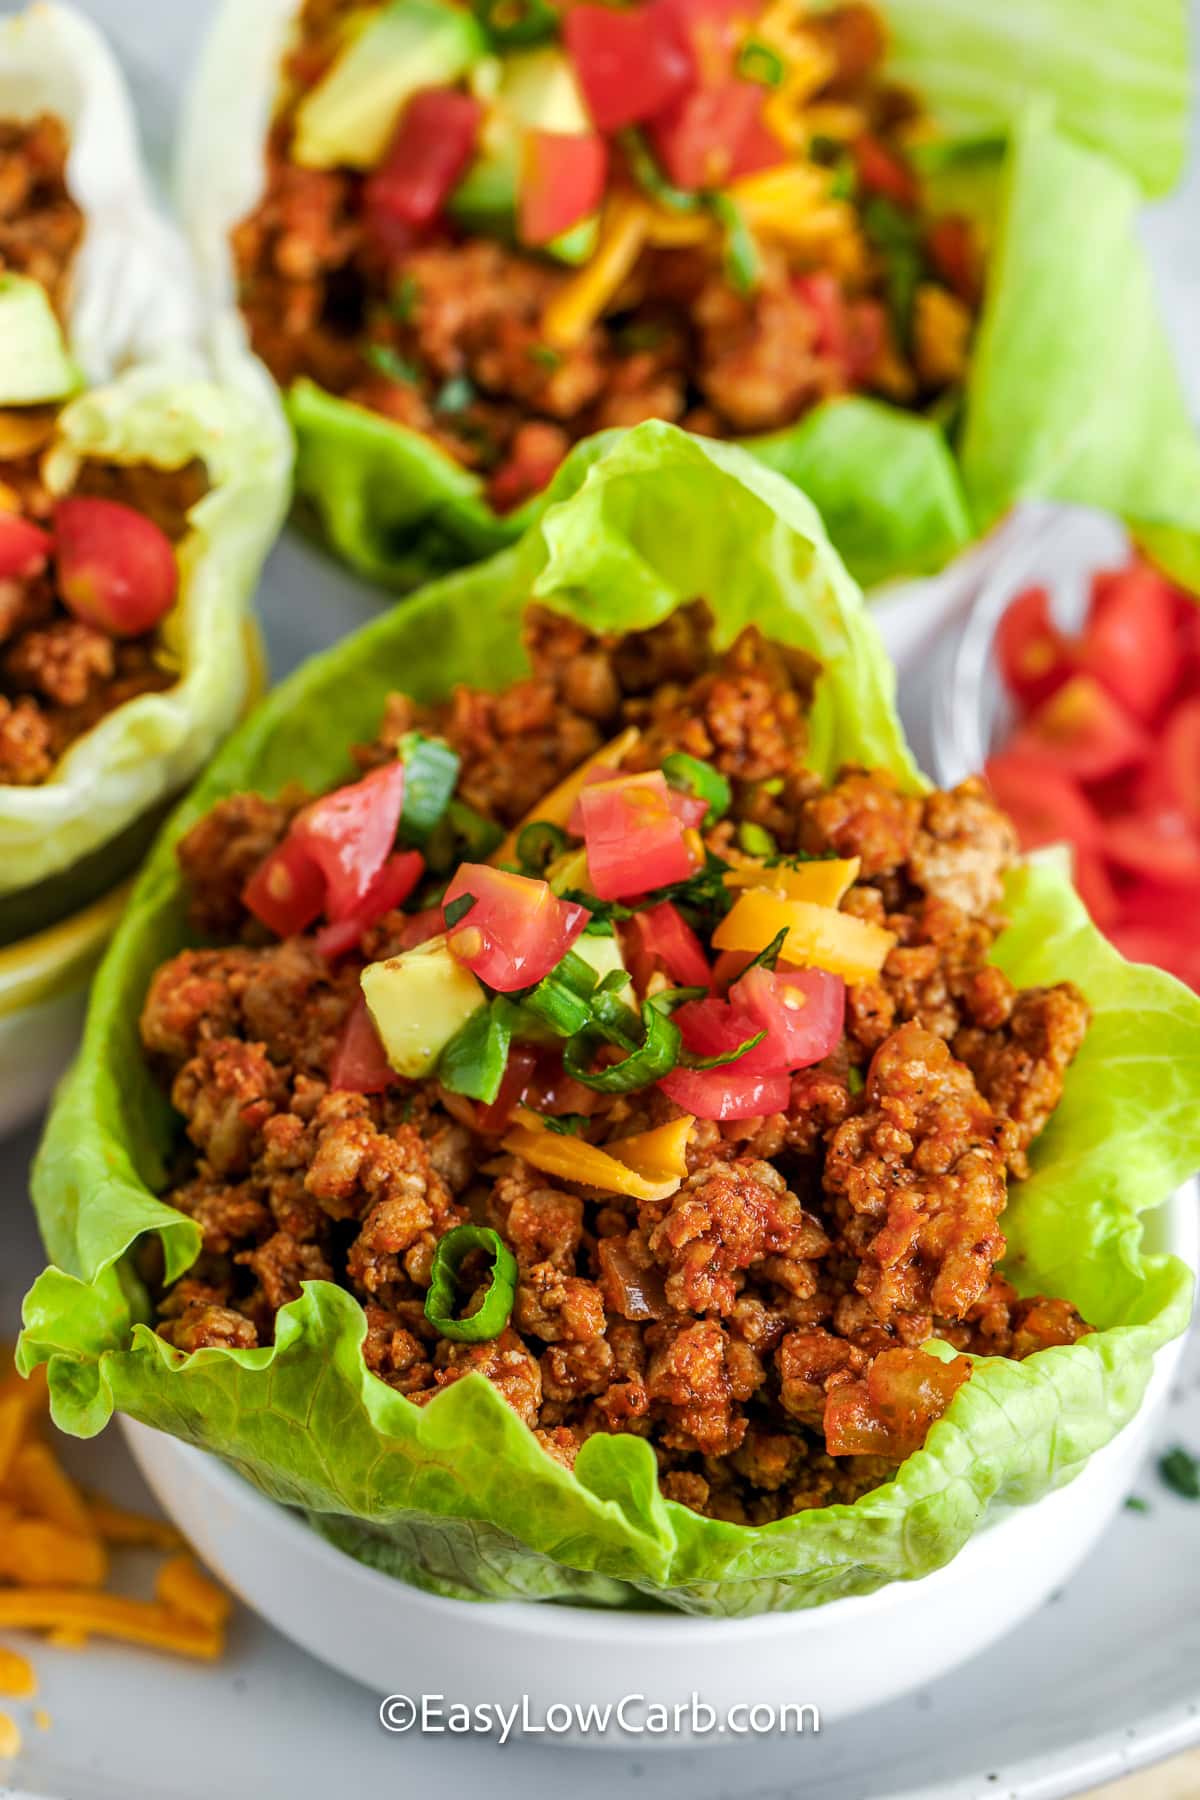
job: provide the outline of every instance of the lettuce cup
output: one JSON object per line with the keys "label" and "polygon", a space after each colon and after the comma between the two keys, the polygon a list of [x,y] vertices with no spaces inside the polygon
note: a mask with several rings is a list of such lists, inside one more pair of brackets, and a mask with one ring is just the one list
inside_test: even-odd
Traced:
{"label": "lettuce cup", "polygon": [[1163,973],[1127,965],[1095,930],[1061,870],[1017,865],[1012,829],[977,782],[935,793],[914,768],[895,714],[892,669],[809,500],[740,451],[653,422],[567,458],[538,525],[488,565],[448,578],[302,669],[245,724],[162,834],[97,981],[81,1055],[61,1091],[34,1169],[34,1197],[52,1265],[26,1298],[21,1366],[47,1364],[56,1420],[87,1436],[117,1411],[215,1453],[350,1554],[440,1595],[656,1602],[712,1616],[804,1608],[929,1574],[993,1518],[1073,1479],[1138,1411],[1156,1352],[1187,1324],[1191,1275],[1177,1259],[1144,1250],[1142,1219],[1200,1165],[1200,1000]]}
{"label": "lettuce cup", "polygon": [[1141,195],[1166,192],[1180,170],[1188,114],[1182,15],[1174,0],[1103,10],[1104,66],[1095,64],[1096,15],[1077,0],[1027,0],[978,18],[956,4],[745,5],[719,0],[640,0],[629,15],[600,6],[444,0],[227,0],[215,26],[185,124],[180,163],[182,206],[214,300],[240,306],[250,340],[284,388],[299,447],[298,496],[338,553],[370,578],[403,590],[511,543],[539,512],[547,480],[574,441],[654,417],[748,446],[810,494],[851,572],[865,584],[939,569],[1025,495],[1088,501],[1129,517],[1185,569],[1194,552],[1200,465],[1132,223]]}
{"label": "lettuce cup", "polygon": [[[13,979],[2,982],[0,1020],[11,1043],[41,1044],[38,1016],[81,988],[113,916],[106,898],[132,873],[172,800],[192,781],[260,685],[261,657],[248,603],[286,503],[290,457],[286,431],[270,390],[247,356],[215,335],[211,354],[203,345],[202,314],[184,247],[150,209],[128,99],[115,66],[93,29],[66,8],[45,5],[0,25],[0,141],[6,174],[6,208],[0,226],[0,952]],[[24,1078],[7,1086],[0,1122],[12,1123],[16,1093],[39,1089]],[[70,921],[71,951],[58,959],[46,934]]]}

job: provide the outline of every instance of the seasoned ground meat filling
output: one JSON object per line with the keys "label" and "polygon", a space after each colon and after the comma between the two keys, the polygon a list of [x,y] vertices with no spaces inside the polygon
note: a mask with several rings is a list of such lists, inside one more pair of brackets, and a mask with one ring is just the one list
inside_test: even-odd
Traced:
{"label": "seasoned ground meat filling", "polygon": [[[305,796],[232,796],[195,827],[179,848],[199,930],[217,943],[183,951],[156,972],[142,1013],[142,1039],[184,1125],[169,1200],[199,1226],[204,1246],[190,1274],[159,1295],[159,1332],[180,1351],[271,1342],[276,1312],[315,1278],[340,1282],[365,1308],[367,1368],[417,1405],[474,1371],[489,1379],[553,1457],[567,1463],[593,1432],[635,1432],[654,1447],[665,1495],[720,1519],[756,1523],[864,1493],[918,1447],[971,1371],[964,1354],[942,1362],[921,1348],[933,1336],[964,1352],[1018,1357],[1075,1339],[1088,1328],[1064,1300],[1019,1295],[1000,1273],[1004,1207],[1088,1027],[1088,1005],[1071,985],[1018,992],[988,961],[1013,834],[979,782],[915,797],[882,774],[850,767],[826,788],[805,767],[805,715],[813,669],[748,632],[718,655],[699,605],[650,633],[611,643],[544,612],[529,615],[530,677],[502,695],[457,692],[436,709],[393,698],[378,741],[357,753],[361,768],[383,771],[408,732],[436,733],[460,755],[458,799],[507,830],[596,749],[637,726],[629,769],[653,771],[677,751],[702,759],[730,783],[730,810],[707,830],[708,867],[746,868],[745,843],[767,830],[780,855],[860,859],[841,914],[892,936],[877,975],[847,982],[844,1032],[831,1053],[785,1081],[781,1108],[759,1118],[696,1118],[686,1132],[686,1172],[656,1198],[636,1199],[544,1171],[507,1146],[513,1101],[483,1106],[438,1080],[386,1080],[371,1094],[340,1088],[334,1078],[365,964],[420,942],[434,899],[427,887],[364,930],[360,949],[328,957],[307,932],[279,941],[245,908],[246,881],[289,837]],[[516,1264],[509,1319],[483,1342],[450,1341],[426,1317],[426,1299],[441,1241],[469,1221],[499,1234]],[[605,1093],[574,1079],[546,1049],[527,1051],[524,1106],[563,1122],[570,1141],[620,1152],[622,1142],[691,1116],[659,1087]],[[487,1301],[488,1261],[472,1248],[459,1268],[462,1317]],[[666,983],[636,957],[636,918],[616,923],[640,995]]]}
{"label": "seasoned ground meat filling", "polygon": [[[832,396],[862,390],[914,408],[927,405],[962,381],[981,288],[981,255],[965,218],[929,216],[904,147],[927,128],[916,101],[884,80],[885,29],[874,9],[855,0],[827,11],[753,6],[734,31],[778,42],[780,93],[763,88],[763,140],[776,146],[731,193],[748,211],[756,242],[753,272],[733,277],[723,229],[690,192],[666,202],[619,132],[609,138],[601,246],[580,269],[455,220],[452,208],[417,226],[387,211],[388,172],[308,165],[297,152],[299,112],[345,46],[345,8],[308,0],[284,74],[281,105],[267,146],[265,193],[232,236],[243,308],[255,348],[283,386],[302,378],[435,440],[456,461],[485,475],[492,504],[506,511],[543,486],[574,441],[593,432],[659,418],[707,435],[738,436],[783,428]],[[593,267],[616,257],[626,269],[614,292],[565,332],[558,323],[593,280]],[[657,207],[632,255],[606,247],[621,234],[611,209],[641,202]],[[733,154],[717,128],[711,154]]]}
{"label": "seasoned ground meat filling", "polygon": [[0,120],[0,269],[34,279],[48,292],[60,316],[65,316],[71,267],[83,235],[83,215],[67,191],[66,176],[69,143],[64,125],[51,115],[42,115],[27,124]]}

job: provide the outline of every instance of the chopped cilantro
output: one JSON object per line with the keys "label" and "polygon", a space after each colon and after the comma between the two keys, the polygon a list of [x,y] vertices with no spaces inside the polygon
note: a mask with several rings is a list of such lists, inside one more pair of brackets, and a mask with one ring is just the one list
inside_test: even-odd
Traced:
{"label": "chopped cilantro", "polygon": [[1200,1460],[1184,1447],[1176,1445],[1169,1450],[1159,1459],[1158,1469],[1160,1476],[1166,1486],[1181,1497],[1190,1500],[1200,1500]]}
{"label": "chopped cilantro", "polygon": [[461,921],[474,907],[477,903],[477,897],[469,893],[464,893],[446,905],[444,909],[444,920],[447,928],[452,928],[458,925]]}
{"label": "chopped cilantro", "polygon": [[418,365],[402,355],[389,345],[373,344],[368,346],[364,354],[371,366],[388,379],[402,385],[415,386],[421,381],[421,371]]}

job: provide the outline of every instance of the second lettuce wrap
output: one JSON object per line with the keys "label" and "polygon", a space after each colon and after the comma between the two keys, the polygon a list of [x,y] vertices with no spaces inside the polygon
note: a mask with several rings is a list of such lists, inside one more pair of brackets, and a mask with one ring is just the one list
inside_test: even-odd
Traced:
{"label": "second lettuce wrap", "polygon": [[188,1268],[200,1250],[197,1224],[154,1198],[165,1182],[178,1126],[142,1055],[136,1019],[154,969],[188,940],[175,843],[221,796],[249,788],[272,793],[294,778],[320,789],[343,778],[349,744],[369,734],[392,688],[432,701],[460,682],[501,688],[524,668],[515,627],[529,596],[606,632],[645,628],[699,593],[709,599],[723,643],[748,621],[821,661],[812,717],[812,765],[826,776],[847,758],[886,768],[913,789],[920,785],[896,718],[892,675],[877,636],[808,499],[741,453],[652,423],[601,450],[583,445],[558,474],[539,524],[493,563],[447,579],[301,670],[241,730],[173,820],[148,864],[98,982],[82,1053],[61,1094],[36,1166],[34,1187],[41,1228],[53,1264],[26,1299],[22,1366],[47,1363],[56,1421],[89,1437],[118,1410],[223,1456],[270,1497],[305,1510],[316,1527],[354,1555],[434,1592],[470,1598],[571,1598],[622,1605],[646,1596],[693,1613],[726,1616],[804,1607],[922,1575],[947,1562],[989,1517],[1069,1481],[1138,1409],[1156,1350],[1186,1325],[1191,1276],[1174,1258],[1146,1254],[1140,1218],[1200,1165],[1200,1000],[1161,972],[1128,966],[1095,930],[1061,873],[1022,868],[1009,881],[1010,930],[997,941],[997,959],[1017,983],[1075,981],[1091,999],[1095,1019],[1052,1124],[1034,1147],[1032,1177],[1013,1187],[1005,1219],[1012,1277],[1026,1293],[1044,1287],[1079,1305],[1098,1328],[1082,1340],[1017,1362],[984,1358],[921,1450],[867,1497],[750,1529],[700,1516],[661,1496],[650,1446],[634,1436],[594,1436],[571,1472],[550,1459],[488,1381],[471,1375],[420,1409],[368,1373],[362,1359],[363,1311],[345,1290],[316,1281],[280,1313],[273,1347],[180,1354],[155,1335],[130,1253],[142,1237],[159,1238],[168,1281]]}
{"label": "second lettuce wrap", "polygon": [[[117,65],[95,29],[69,7],[46,3],[0,24],[0,120],[25,122],[46,114],[61,122],[69,139],[66,185],[82,215],[83,237],[68,276],[63,345],[72,385],[35,398],[63,402],[41,462],[42,481],[52,498],[70,493],[82,466],[91,462],[172,470],[201,464],[206,490],[187,516],[188,533],[179,547],[180,597],[161,629],[161,648],[178,678],[164,691],[141,695],[110,712],[69,746],[46,779],[29,786],[0,786],[0,945],[13,944],[96,900],[127,876],[164,806],[187,785],[236,722],[261,679],[260,654],[249,607],[263,561],[281,523],[289,489],[291,450],[276,396],[263,373],[226,331],[207,338],[193,269],[183,240],[154,211],[141,161],[132,107]],[[0,408],[29,400],[0,380]]]}
{"label": "second lettuce wrap", "polygon": [[[1159,0],[1133,13],[1110,2],[1097,11],[1074,0],[1024,0],[984,17],[961,0],[883,0],[895,75],[925,96],[944,129],[962,135],[935,145],[937,163],[955,183],[954,206],[985,226],[990,250],[986,305],[958,415],[950,425],[867,398],[825,403],[794,426],[748,446],[811,495],[855,577],[866,585],[942,567],[1022,497],[1067,498],[1105,506],[1125,517],[1186,580],[1200,535],[1200,462],[1131,221],[1140,197],[1169,190],[1182,165],[1188,112],[1185,18],[1179,0]],[[300,381],[287,397],[299,450],[298,493],[338,553],[367,577],[402,591],[512,543],[539,514],[541,497],[505,516],[490,508],[480,480],[423,437]],[[298,0],[233,0],[219,17],[189,110],[180,157],[183,206],[211,294],[224,306],[234,299],[229,233],[262,193],[263,150]]]}

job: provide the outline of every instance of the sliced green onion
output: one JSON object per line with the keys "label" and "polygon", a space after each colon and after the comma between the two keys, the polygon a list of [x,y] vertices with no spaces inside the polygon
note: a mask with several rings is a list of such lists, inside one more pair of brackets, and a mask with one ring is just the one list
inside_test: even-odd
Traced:
{"label": "sliced green onion", "polygon": [[504,997],[499,995],[489,1005],[479,1008],[452,1037],[443,1050],[437,1066],[438,1079],[451,1091],[490,1105],[497,1097],[505,1074],[517,1008]]}
{"label": "sliced green onion", "polygon": [[676,752],[665,758],[662,765],[662,771],[669,785],[678,790],[705,800],[709,806],[702,825],[705,830],[709,829],[728,812],[732,799],[732,791],[728,780],[716,769],[709,764],[682,752]]}
{"label": "sliced green onion", "polygon": [[406,273],[397,284],[390,297],[389,309],[396,322],[405,323],[410,321],[420,296],[419,284],[411,274]]}
{"label": "sliced green onion", "polygon": [[476,399],[476,391],[471,381],[466,376],[456,375],[446,380],[434,399],[434,410],[441,414],[454,414],[466,411]]}
{"label": "sliced green onion", "polygon": [[725,268],[729,281],[736,291],[744,295],[752,292],[761,284],[762,266],[758,245],[747,223],[741,207],[728,194],[714,193],[709,196],[710,207],[725,229]]}
{"label": "sliced green onion", "polygon": [[553,861],[567,850],[569,840],[565,832],[558,826],[547,820],[535,820],[523,828],[517,837],[517,855],[523,869],[540,877]]}
{"label": "sliced green onion", "polygon": [[1167,1451],[1160,1459],[1158,1467],[1160,1475],[1165,1484],[1181,1497],[1190,1500],[1200,1500],[1200,1461],[1184,1447],[1177,1445]]}
{"label": "sliced green onion", "polygon": [[700,1058],[685,1050],[680,1051],[679,1066],[694,1072],[709,1071],[735,1063],[763,1042],[768,1034],[764,1028],[753,1036],[745,1040],[733,1050],[706,1058]]}
{"label": "sliced green onion", "polygon": [[741,48],[737,62],[738,73],[745,79],[773,88],[780,87],[786,72],[784,60],[772,47],[758,40],[747,39]]}
{"label": "sliced green onion", "polygon": [[759,857],[773,856],[777,850],[777,844],[770,832],[760,825],[752,821],[744,821],[739,824],[737,834],[739,846],[748,854]]}
{"label": "sliced green onion", "polygon": [[538,1116],[546,1129],[558,1135],[580,1136],[587,1130],[591,1123],[590,1117],[582,1114],[563,1114],[557,1115],[539,1114]]}
{"label": "sliced green onion", "polygon": [[681,213],[695,213],[702,208],[704,201],[701,195],[677,188],[664,176],[641,131],[633,126],[618,132],[617,137],[633,177],[639,186],[657,202],[668,210]]}
{"label": "sliced green onion", "polygon": [[[515,1299],[518,1271],[515,1256],[493,1229],[471,1223],[453,1228],[437,1242],[432,1268],[431,1280],[424,1307],[425,1316],[442,1337],[456,1342],[483,1342],[497,1338],[507,1326]],[[467,1318],[454,1317],[458,1274],[467,1256],[478,1249],[492,1257],[491,1283],[478,1309]]]}
{"label": "sliced green onion", "polygon": [[534,1016],[557,1036],[570,1039],[592,1026],[592,1011],[588,1000],[577,995],[566,985],[549,975],[522,1000],[523,1009]]}
{"label": "sliced green onion", "polygon": [[762,967],[769,971],[774,970],[787,938],[787,927],[780,930],[768,945],[749,962],[741,972],[743,976],[756,967]]}
{"label": "sliced green onion", "polygon": [[647,1002],[642,1011],[645,1034],[644,1042],[620,1063],[598,1071],[588,1068],[576,1050],[576,1043],[585,1055],[593,1048],[586,1040],[574,1040],[566,1046],[563,1060],[564,1072],[595,1091],[612,1094],[628,1093],[650,1086],[677,1065],[682,1043],[680,1031],[665,1011]]}
{"label": "sliced green onion", "polygon": [[451,800],[445,815],[458,837],[465,843],[469,855],[461,860],[485,861],[504,839],[505,833],[503,827],[484,817],[464,802],[456,798]]}
{"label": "sliced green onion", "polygon": [[389,345],[372,344],[365,349],[364,356],[369,364],[388,379],[401,385],[414,386],[420,383],[423,374],[418,364],[402,355]]}
{"label": "sliced green onion", "polygon": [[462,760],[442,739],[427,737],[418,732],[410,732],[400,741],[399,752],[405,767],[405,781],[401,833],[405,840],[421,845],[444,818],[457,781]]}
{"label": "sliced green onion", "polygon": [[544,0],[471,0],[473,12],[498,48],[524,47],[550,39],[556,35],[560,23],[557,11]]}
{"label": "sliced green onion", "polygon": [[447,928],[451,929],[459,924],[469,913],[477,903],[477,897],[469,893],[463,893],[444,907],[444,922]]}

